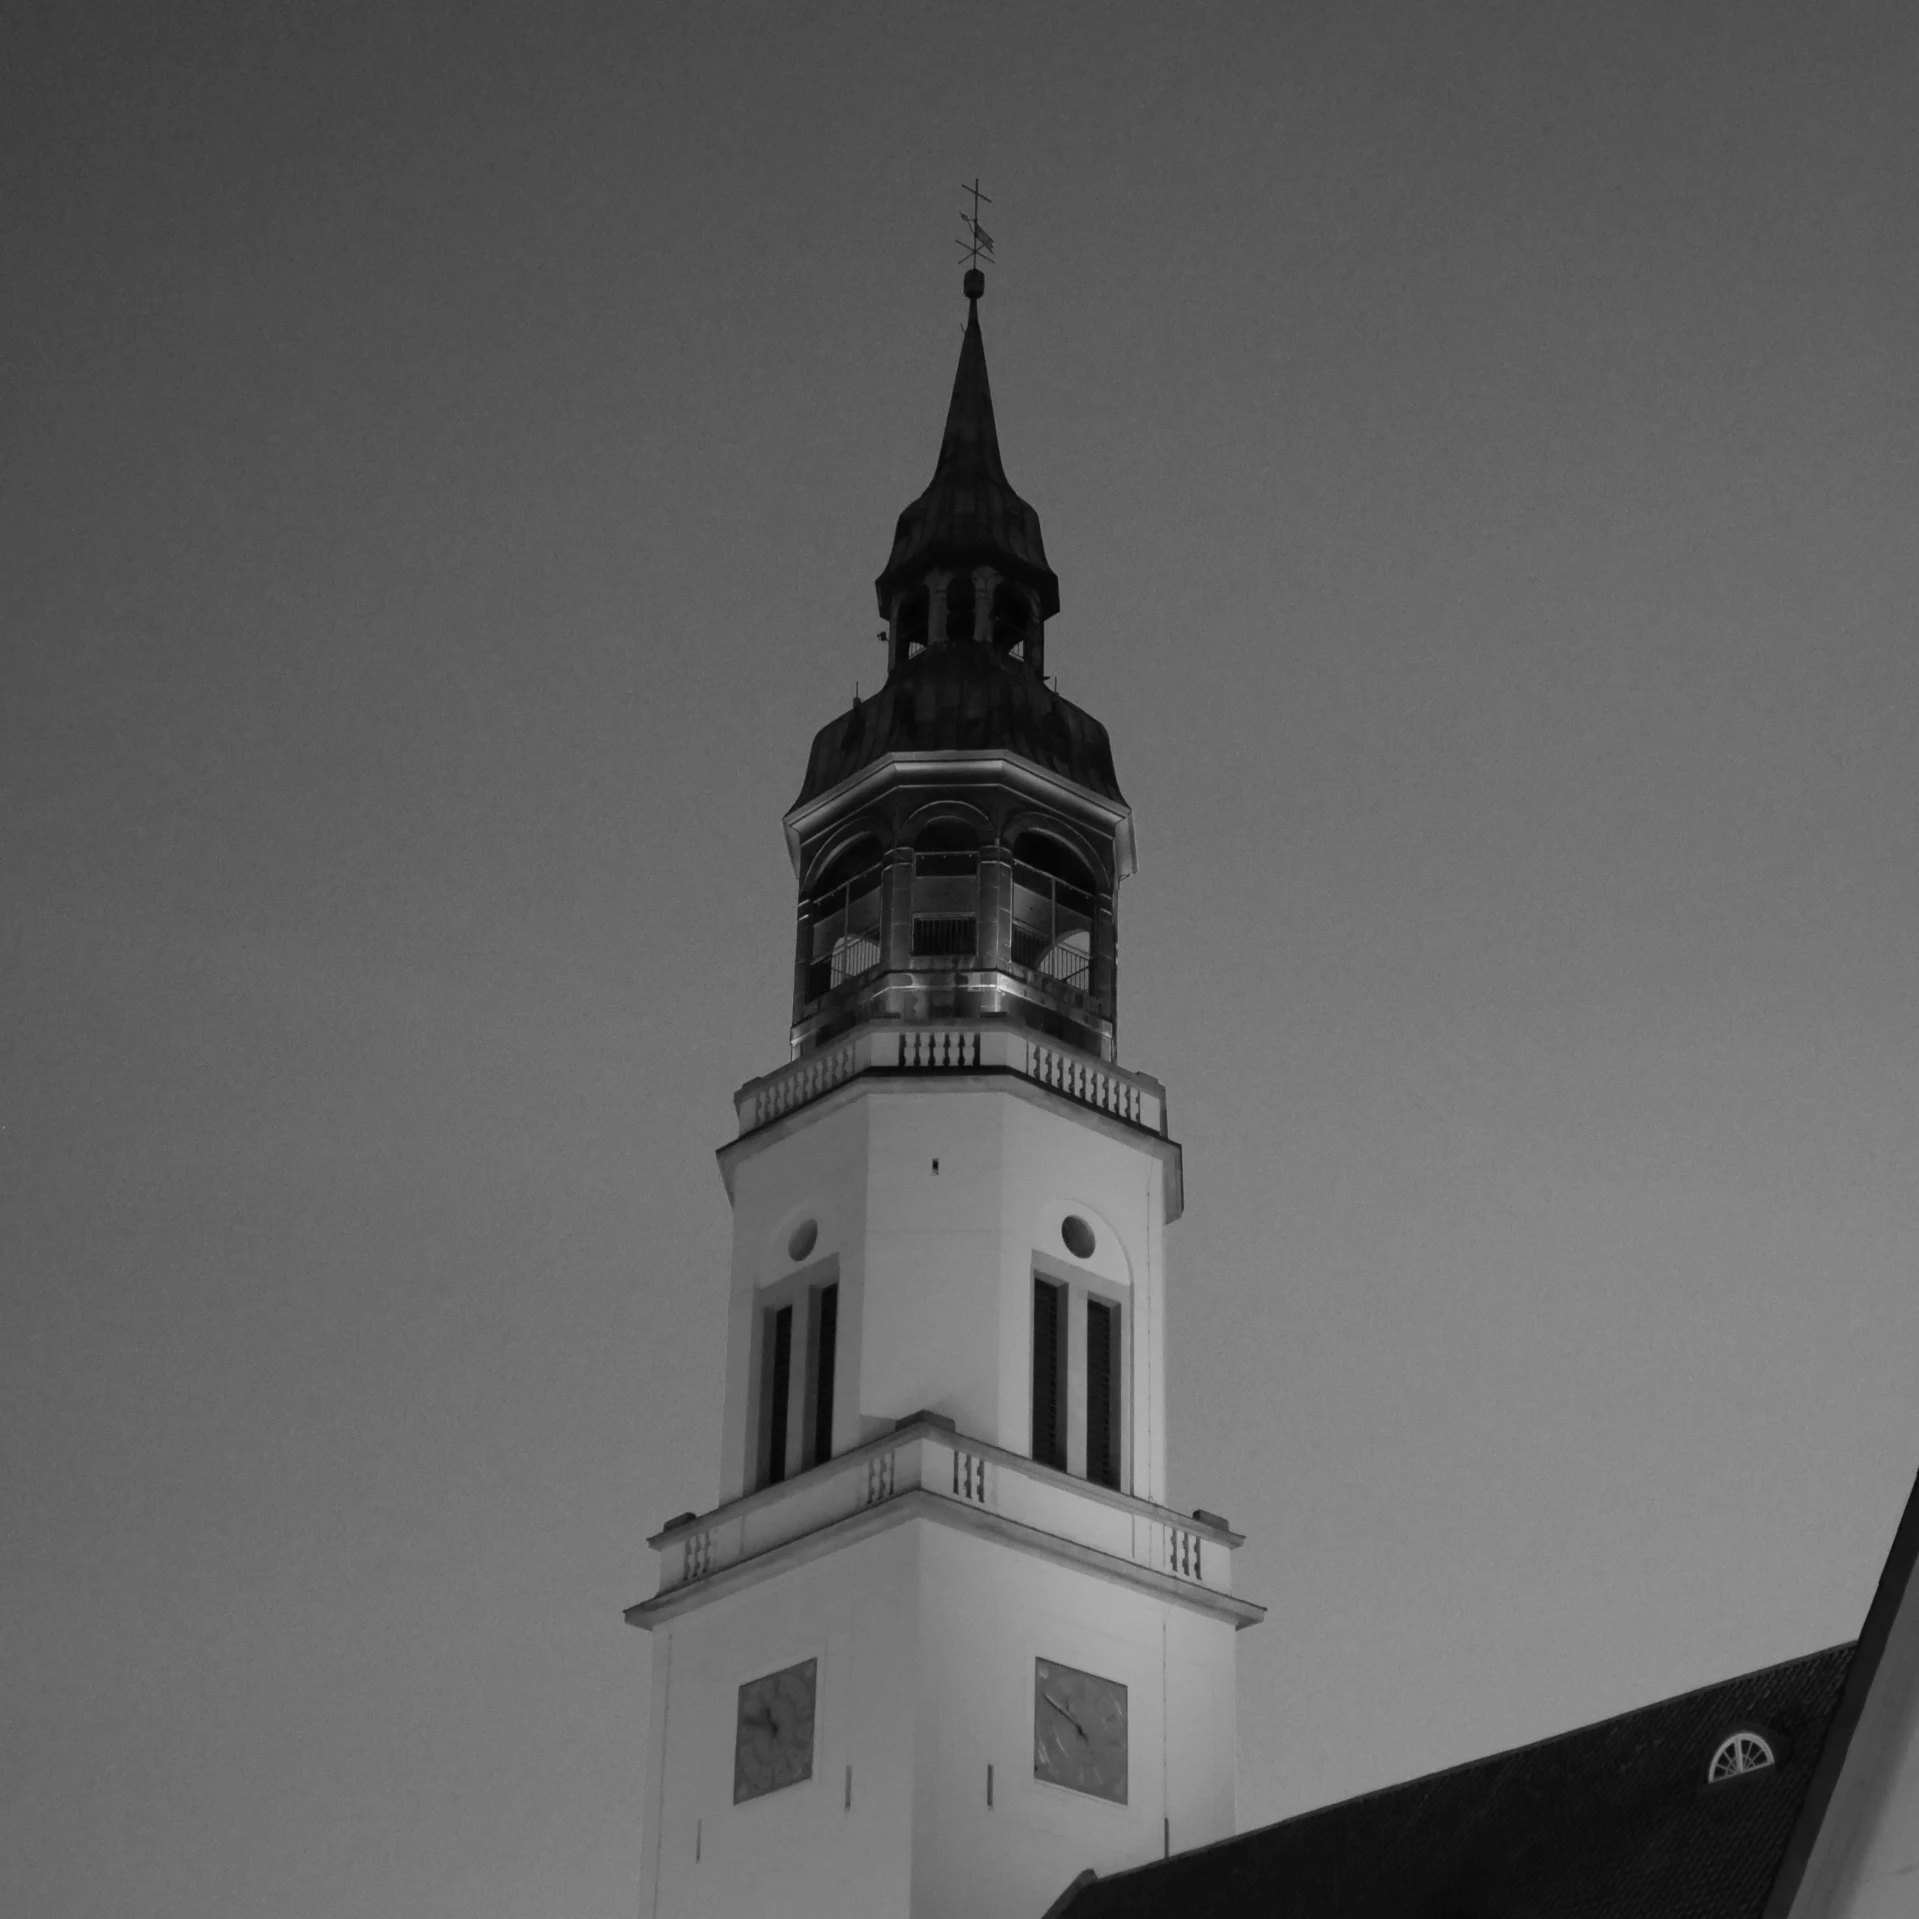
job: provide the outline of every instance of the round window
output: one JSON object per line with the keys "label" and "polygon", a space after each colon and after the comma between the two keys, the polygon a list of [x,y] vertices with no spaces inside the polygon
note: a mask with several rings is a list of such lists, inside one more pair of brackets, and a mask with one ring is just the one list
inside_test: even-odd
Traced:
{"label": "round window", "polygon": [[1092,1255],[1096,1246],[1096,1236],[1091,1226],[1082,1216],[1069,1215],[1062,1221],[1061,1236],[1066,1247],[1076,1258],[1085,1259]]}
{"label": "round window", "polygon": [[818,1229],[815,1220],[807,1219],[795,1227],[788,1240],[787,1248],[790,1259],[795,1262],[803,1261],[814,1249],[818,1236]]}

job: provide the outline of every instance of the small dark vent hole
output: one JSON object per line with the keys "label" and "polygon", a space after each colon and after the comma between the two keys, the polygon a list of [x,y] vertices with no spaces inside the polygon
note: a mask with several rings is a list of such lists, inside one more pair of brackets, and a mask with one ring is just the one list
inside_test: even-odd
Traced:
{"label": "small dark vent hole", "polygon": [[818,1233],[817,1223],[809,1218],[796,1226],[790,1236],[787,1245],[789,1257],[794,1262],[802,1261],[811,1253],[817,1243]]}
{"label": "small dark vent hole", "polygon": [[1061,1237],[1066,1247],[1076,1258],[1083,1259],[1091,1257],[1097,1244],[1096,1236],[1091,1226],[1082,1216],[1068,1215],[1061,1225]]}

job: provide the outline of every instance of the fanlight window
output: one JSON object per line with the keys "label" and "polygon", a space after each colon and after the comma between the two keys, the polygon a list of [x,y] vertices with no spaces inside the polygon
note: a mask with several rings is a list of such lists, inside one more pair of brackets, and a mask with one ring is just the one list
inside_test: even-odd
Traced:
{"label": "fanlight window", "polygon": [[978,843],[972,829],[959,822],[940,822],[924,830],[916,845],[914,863],[912,953],[917,957],[970,957],[977,951],[978,881]]}
{"label": "fanlight window", "polygon": [[1026,834],[1014,845],[1012,955],[1015,962],[1080,991],[1090,991],[1092,983],[1092,939],[1097,903],[1093,877],[1078,858],[1060,843],[1040,835]]}
{"label": "fanlight window", "polygon": [[1750,1731],[1740,1731],[1725,1739],[1714,1753],[1707,1772],[1709,1783],[1770,1767],[1775,1764],[1775,1755],[1769,1743],[1758,1734]]}
{"label": "fanlight window", "polygon": [[809,905],[811,944],[805,995],[810,1001],[877,968],[882,961],[881,914],[883,865],[877,840],[861,841],[835,860]]}

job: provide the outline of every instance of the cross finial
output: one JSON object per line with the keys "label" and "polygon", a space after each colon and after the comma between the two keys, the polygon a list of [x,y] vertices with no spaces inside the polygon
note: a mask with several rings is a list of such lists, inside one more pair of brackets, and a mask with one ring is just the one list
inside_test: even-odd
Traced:
{"label": "cross finial", "polygon": [[979,223],[979,209],[982,204],[991,204],[990,196],[982,194],[977,176],[973,183],[962,185],[962,192],[972,197],[971,211],[962,210],[962,220],[965,236],[956,243],[967,259],[968,267],[963,288],[969,299],[978,299],[984,292],[984,277],[980,267],[981,256],[990,261],[994,258],[992,238]]}

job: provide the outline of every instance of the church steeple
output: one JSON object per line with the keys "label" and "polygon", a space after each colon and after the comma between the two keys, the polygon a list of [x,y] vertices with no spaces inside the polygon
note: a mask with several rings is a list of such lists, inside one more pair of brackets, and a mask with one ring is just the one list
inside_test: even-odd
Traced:
{"label": "church steeple", "polygon": [[978,313],[983,276],[967,273],[969,311],[938,461],[930,485],[900,516],[891,555],[876,585],[889,622],[889,672],[883,687],[819,730],[786,832],[801,886],[792,1031],[796,1052],[810,1052],[865,1024],[937,1020],[1006,1021],[1108,1062],[1115,1059],[1118,883],[1133,869],[1132,815],[1117,784],[1105,727],[1047,683],[1043,629],[1060,602],[1034,509],[1013,490],[1001,459]]}
{"label": "church steeple", "polygon": [[923,644],[976,640],[994,645],[1039,672],[1042,623],[1059,612],[1058,582],[1046,559],[1038,514],[1010,485],[1001,457],[978,310],[985,280],[976,268],[967,274],[968,316],[935,472],[924,492],[900,514],[889,560],[875,583],[879,609],[891,624],[891,664],[895,669]]}
{"label": "church steeple", "polygon": [[1058,599],[1033,512],[1005,480],[970,274],[970,313],[934,481],[903,517],[880,592],[892,623],[893,665],[883,687],[822,727],[785,829],[798,880],[792,1057],[735,1094],[739,1133],[718,1154],[733,1218],[717,1507],[678,1515],[659,1532],[661,1590],[626,1616],[654,1634],[643,1907],[656,1919],[802,1912],[851,1919],[955,1919],[1045,1912],[1077,1873],[1109,1873],[1227,1837],[1234,1827],[1234,1634],[1262,1612],[1231,1589],[1236,1536],[1217,1515],[1167,1506],[1165,1231],[1183,1207],[1181,1161],[1160,1082],[1115,1061],[1116,891],[1133,864],[1132,822],[1100,723],[1056,694],[1040,668],[1041,628]]}

